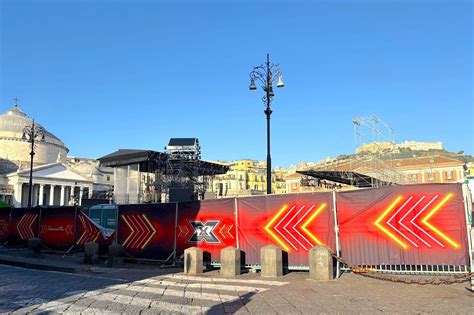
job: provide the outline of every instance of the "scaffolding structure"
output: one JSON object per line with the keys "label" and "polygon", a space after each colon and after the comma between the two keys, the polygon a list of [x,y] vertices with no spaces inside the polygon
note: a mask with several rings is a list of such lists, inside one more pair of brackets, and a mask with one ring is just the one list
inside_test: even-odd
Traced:
{"label": "scaffolding structure", "polygon": [[402,184],[410,184],[417,183],[412,178],[400,172],[392,165],[395,145],[395,138],[393,128],[376,116],[373,115],[369,117],[355,117],[352,121],[354,128],[354,135],[356,152],[351,159],[352,169],[360,169],[362,173],[370,176],[374,179],[371,187],[378,187],[387,185]]}
{"label": "scaffolding structure", "polygon": [[193,200],[202,199],[207,188],[212,182],[214,176],[227,173],[228,167],[226,166],[197,159],[186,159],[172,155],[155,151],[141,150],[120,150],[98,159],[102,165],[114,168],[114,202],[118,204],[134,204],[164,202],[174,201],[169,199],[172,192],[181,191],[189,194],[187,200]]}

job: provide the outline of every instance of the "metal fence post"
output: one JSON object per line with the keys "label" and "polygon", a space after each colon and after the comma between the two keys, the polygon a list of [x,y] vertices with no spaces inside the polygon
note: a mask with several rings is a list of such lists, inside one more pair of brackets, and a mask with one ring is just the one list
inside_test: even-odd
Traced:
{"label": "metal fence post", "polygon": [[[117,203],[116,208],[116,214],[115,231],[114,244],[118,244],[118,240],[119,222],[119,215],[120,207]],[[102,211],[101,214],[102,216]]]}
{"label": "metal fence post", "polygon": [[176,261],[177,247],[177,236],[178,220],[178,208],[179,203],[177,201],[175,204],[175,219],[174,236],[173,254],[173,265]]}
{"label": "metal fence post", "polygon": [[239,242],[239,235],[238,230],[239,226],[238,221],[238,204],[237,197],[234,197],[234,208],[235,220],[236,238],[236,248],[239,249],[240,249]]}
{"label": "metal fence post", "polygon": [[[470,267],[470,272],[474,272],[474,263],[473,259],[474,251],[472,223],[472,195],[469,188],[468,188],[467,184],[462,184],[463,198],[464,205],[465,209],[466,229],[467,233],[467,243]],[[474,292],[474,276],[471,276],[470,286],[470,290]]]}
{"label": "metal fence post", "polygon": [[[337,214],[337,201],[336,203],[337,194],[335,190],[333,192],[333,205],[334,225],[334,229],[336,245],[336,255],[340,257],[341,252],[340,245],[339,230]],[[341,266],[339,260],[337,260],[336,263],[336,278],[340,277],[340,272]]]}
{"label": "metal fence post", "polygon": [[40,234],[41,225],[42,209],[41,207],[39,208],[38,223],[37,234],[37,238],[39,238]]}

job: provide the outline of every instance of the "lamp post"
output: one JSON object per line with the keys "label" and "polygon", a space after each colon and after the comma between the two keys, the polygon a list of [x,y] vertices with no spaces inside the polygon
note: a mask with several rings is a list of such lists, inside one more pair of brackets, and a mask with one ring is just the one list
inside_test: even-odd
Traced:
{"label": "lamp post", "polygon": [[29,190],[28,199],[28,207],[31,207],[32,203],[32,196],[33,184],[32,179],[33,163],[35,152],[34,153],[35,146],[35,142],[39,138],[41,142],[45,142],[45,131],[42,127],[37,125],[33,118],[32,124],[27,126],[23,130],[23,134],[22,139],[30,142],[31,146],[30,157],[31,155],[30,164]]}
{"label": "lamp post", "polygon": [[268,53],[266,63],[258,66],[255,66],[250,74],[250,81],[249,90],[256,90],[257,88],[255,83],[257,79],[262,84],[262,88],[266,95],[262,99],[266,107],[264,111],[267,121],[267,194],[272,194],[271,167],[270,140],[270,120],[272,112],[271,107],[271,102],[274,95],[273,86],[274,79],[278,77],[277,87],[283,89],[284,85],[281,71],[278,64],[274,64],[270,62],[269,54]]}

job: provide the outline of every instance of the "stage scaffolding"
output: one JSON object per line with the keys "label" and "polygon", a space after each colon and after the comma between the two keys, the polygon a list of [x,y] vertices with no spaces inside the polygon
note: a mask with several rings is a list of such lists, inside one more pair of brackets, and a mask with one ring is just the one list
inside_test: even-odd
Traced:
{"label": "stage scaffolding", "polygon": [[114,167],[114,201],[118,204],[135,204],[146,203],[169,202],[170,192],[175,191],[189,192],[193,195],[188,199],[202,199],[207,188],[212,183],[214,175],[224,174],[229,170],[227,166],[195,159],[188,159],[180,158],[160,152],[148,150],[124,150],[122,149],[105,156],[99,159],[102,166]]}

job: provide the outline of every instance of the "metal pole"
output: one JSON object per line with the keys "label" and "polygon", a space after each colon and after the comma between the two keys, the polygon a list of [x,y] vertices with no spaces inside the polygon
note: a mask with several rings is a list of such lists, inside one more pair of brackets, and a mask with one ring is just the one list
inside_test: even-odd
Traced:
{"label": "metal pole", "polygon": [[272,194],[271,179],[271,165],[270,142],[270,117],[272,113],[271,106],[270,96],[271,80],[270,67],[269,54],[267,54],[267,60],[266,64],[267,68],[266,89],[266,108],[265,112],[267,120],[267,194]]}
{"label": "metal pole", "polygon": [[236,239],[236,248],[238,249],[240,248],[239,239],[239,235],[238,231],[239,227],[238,206],[238,201],[237,197],[234,197],[234,213],[235,221]]}
{"label": "metal pole", "polygon": [[[333,207],[334,223],[334,227],[336,246],[336,255],[339,256],[341,255],[340,251],[340,247],[339,228],[337,214],[337,194],[335,190],[334,190],[332,195],[333,199]],[[336,260],[336,278],[340,278],[340,270],[341,268],[339,260]]]}
{"label": "metal pole", "polygon": [[180,203],[176,202],[175,207],[175,222],[174,235],[173,254],[173,265],[177,264],[176,263],[177,243],[177,236],[178,220],[179,204]]}
{"label": "metal pole", "polygon": [[[474,234],[472,231],[472,218],[471,214],[473,209],[472,208],[472,195],[467,185],[468,184],[462,184],[462,190],[463,200],[465,211],[465,216],[467,232],[467,243],[470,272],[474,272],[474,240],[471,238]],[[474,276],[471,276],[470,286],[470,290],[474,293]]]}
{"label": "metal pole", "polygon": [[28,208],[31,208],[32,204],[32,192],[33,188],[32,177],[33,161],[34,155],[34,148],[35,132],[35,128],[34,119],[32,123],[32,128],[30,134],[31,148],[30,157],[31,155],[30,164],[30,170],[29,185],[28,204]]}

